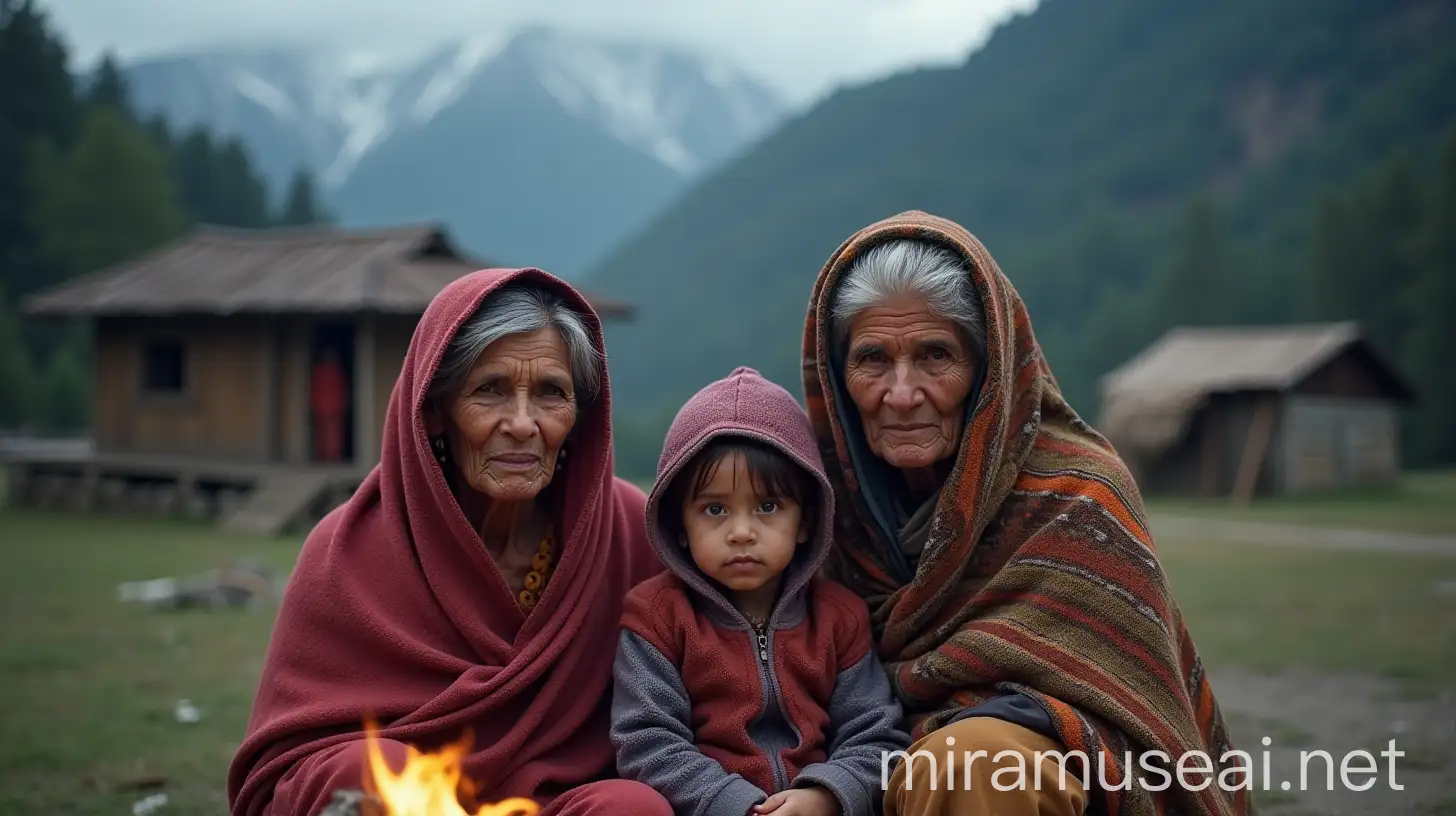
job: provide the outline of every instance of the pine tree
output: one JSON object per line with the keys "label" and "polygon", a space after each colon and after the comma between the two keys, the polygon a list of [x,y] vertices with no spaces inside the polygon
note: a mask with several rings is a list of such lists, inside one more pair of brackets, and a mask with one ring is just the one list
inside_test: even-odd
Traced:
{"label": "pine tree", "polygon": [[214,203],[219,193],[217,185],[213,183],[213,152],[211,134],[199,126],[191,130],[173,143],[170,162],[180,205],[189,221],[193,223],[215,223],[219,207]]}
{"label": "pine tree", "polygon": [[270,219],[266,184],[254,170],[248,155],[239,139],[230,137],[215,158],[215,176],[221,192],[220,209],[212,223],[247,228],[259,228],[267,226]]}
{"label": "pine tree", "polygon": [[67,65],[68,56],[59,38],[53,34],[45,14],[30,0],[4,0],[0,5],[0,266],[12,298],[18,299],[54,281],[55,275],[38,257],[39,239],[27,218],[34,202],[26,178],[28,161],[39,142],[50,142],[64,151],[75,138],[81,113]]}
{"label": "pine tree", "polygon": [[1141,284],[1146,278],[1145,259],[1129,233],[1127,224],[1115,216],[1107,208],[1098,208],[1085,223],[1080,236],[1079,250],[1084,254],[1084,267],[1100,290],[1110,285],[1120,287]]}
{"label": "pine tree", "polygon": [[1065,259],[1066,275],[1060,275],[1054,290],[1065,302],[1063,308],[1076,320],[1084,320],[1096,300],[1110,289],[1121,289],[1142,283],[1145,279],[1145,259],[1129,234],[1127,226],[1114,215],[1110,207],[1098,206],[1086,217],[1072,237],[1069,256]]}
{"label": "pine tree", "polygon": [[48,17],[30,0],[0,0],[0,75],[7,79],[0,83],[0,133],[7,137],[19,137],[23,143],[35,137],[47,137],[67,145],[79,129],[81,112],[67,65],[69,57],[62,41],[52,30]]}
{"label": "pine tree", "polygon": [[36,384],[30,353],[4,292],[0,290],[0,429],[20,429],[33,417],[32,394]]}
{"label": "pine tree", "polygon": [[[1053,327],[1041,336],[1055,358],[1053,364],[1062,394],[1080,410],[1094,411],[1097,376],[1118,364],[1135,349],[1129,349],[1123,337],[1152,338],[1137,330],[1149,325],[1156,309],[1129,309],[1129,295],[1147,284],[1147,259],[1133,240],[1126,222],[1118,218],[1110,207],[1098,207],[1082,222],[1067,247],[1054,262],[1059,271],[1055,281],[1039,298],[1037,317]],[[1117,337],[1109,330],[1106,315],[1117,314]],[[1153,337],[1163,327],[1153,326]]]}
{"label": "pine tree", "polygon": [[1380,347],[1392,352],[1400,347],[1408,320],[1406,291],[1411,282],[1410,245],[1420,212],[1420,195],[1408,156],[1399,153],[1356,185],[1347,195],[1327,194],[1319,205],[1303,290],[1306,317],[1315,320],[1357,320]]}
{"label": "pine tree", "polygon": [[92,109],[107,108],[129,119],[133,115],[126,83],[113,56],[109,52],[103,58],[87,90],[85,97],[86,104]]}
{"label": "pine tree", "polygon": [[1350,319],[1354,317],[1341,297],[1345,290],[1338,284],[1342,269],[1349,261],[1350,220],[1346,206],[1338,195],[1327,193],[1319,201],[1311,243],[1311,251],[1301,289],[1304,318],[1314,321]]}
{"label": "pine tree", "polygon": [[1367,243],[1365,279],[1357,289],[1366,302],[1361,315],[1371,336],[1382,349],[1394,353],[1403,346],[1410,319],[1408,308],[1410,304],[1409,291],[1415,276],[1412,260],[1412,246],[1421,217],[1421,192],[1415,178],[1410,156],[1401,151],[1378,170],[1365,193],[1364,228]]}
{"label": "pine tree", "polygon": [[167,158],[170,168],[174,161],[174,153],[176,149],[170,127],[164,116],[155,115],[146,121],[143,127],[145,131],[157,147]]}
{"label": "pine tree", "polygon": [[271,219],[266,184],[257,173],[240,140],[233,138],[220,142],[206,129],[199,127],[191,130],[175,145],[171,157],[171,167],[181,206],[189,222],[248,228],[266,227]]}
{"label": "pine tree", "polygon": [[1161,317],[1166,325],[1211,325],[1225,318],[1221,294],[1224,290],[1226,273],[1226,251],[1214,208],[1207,198],[1199,195],[1190,202],[1184,214],[1181,243],[1171,264],[1164,272],[1160,299]]}
{"label": "pine tree", "polygon": [[1409,290],[1410,329],[1407,338],[1405,355],[1417,389],[1419,405],[1412,420],[1410,458],[1414,464],[1456,463],[1456,365],[1452,365],[1456,347],[1456,320],[1452,320],[1452,310],[1456,305],[1456,130],[1446,140],[1433,195],[1414,245],[1412,257],[1415,277]]}
{"label": "pine tree", "polygon": [[51,356],[40,379],[36,402],[36,424],[43,431],[55,434],[75,433],[86,429],[91,415],[91,387],[80,343],[72,342],[57,348]]}
{"label": "pine tree", "polygon": [[290,182],[283,208],[278,220],[279,224],[285,226],[304,226],[316,224],[328,223],[331,219],[316,198],[312,176],[305,170],[300,170],[294,174]]}
{"label": "pine tree", "polygon": [[183,224],[164,157],[144,134],[112,111],[102,109],[92,112],[77,147],[53,169],[54,177],[44,184],[34,215],[45,255],[59,265],[67,277],[89,273],[136,256],[178,236]]}

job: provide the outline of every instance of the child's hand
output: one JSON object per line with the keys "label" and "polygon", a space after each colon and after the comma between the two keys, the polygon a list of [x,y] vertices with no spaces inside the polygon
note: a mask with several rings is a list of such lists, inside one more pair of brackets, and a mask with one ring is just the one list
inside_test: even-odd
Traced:
{"label": "child's hand", "polygon": [[837,799],[830,791],[823,787],[815,785],[810,787],[791,789],[774,794],[753,809],[753,814],[764,814],[773,813],[777,816],[841,816],[841,809]]}

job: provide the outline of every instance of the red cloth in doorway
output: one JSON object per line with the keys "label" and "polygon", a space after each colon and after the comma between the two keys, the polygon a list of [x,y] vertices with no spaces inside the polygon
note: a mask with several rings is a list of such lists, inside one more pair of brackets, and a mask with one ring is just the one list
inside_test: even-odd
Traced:
{"label": "red cloth in doorway", "polygon": [[322,461],[341,461],[343,457],[347,430],[346,426],[349,397],[347,377],[341,365],[334,359],[327,359],[316,364],[313,370],[310,388],[310,402],[313,419],[315,446],[315,459]]}

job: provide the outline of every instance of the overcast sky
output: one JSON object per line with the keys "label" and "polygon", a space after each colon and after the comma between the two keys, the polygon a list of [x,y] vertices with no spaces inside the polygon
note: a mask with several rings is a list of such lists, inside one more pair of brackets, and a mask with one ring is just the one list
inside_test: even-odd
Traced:
{"label": "overcast sky", "polygon": [[661,40],[730,59],[801,101],[844,82],[856,82],[907,67],[958,60],[982,42],[991,28],[1010,14],[1031,9],[1037,0],[41,0],[82,68],[105,49],[129,58],[244,39],[297,40],[324,48],[414,51],[448,37],[500,36],[523,24],[543,23],[575,31]]}

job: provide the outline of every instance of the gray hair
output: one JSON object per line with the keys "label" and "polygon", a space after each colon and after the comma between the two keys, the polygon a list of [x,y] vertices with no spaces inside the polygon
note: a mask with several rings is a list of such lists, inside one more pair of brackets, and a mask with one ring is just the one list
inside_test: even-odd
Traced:
{"label": "gray hair", "polygon": [[490,295],[462,326],[448,347],[430,385],[428,399],[436,403],[459,392],[480,355],[493,343],[509,335],[530,333],[551,326],[560,333],[567,350],[574,386],[578,394],[578,406],[594,400],[601,385],[600,371],[603,355],[593,342],[585,320],[559,296],[536,285],[513,283]]}
{"label": "gray hair", "polygon": [[958,255],[942,247],[924,241],[901,239],[876,246],[855,260],[846,274],[832,302],[831,315],[831,335],[836,347],[842,351],[848,344],[851,324],[858,314],[897,296],[916,295],[924,298],[933,314],[953,322],[965,332],[978,355],[984,360],[987,344],[984,311],[965,263]]}

